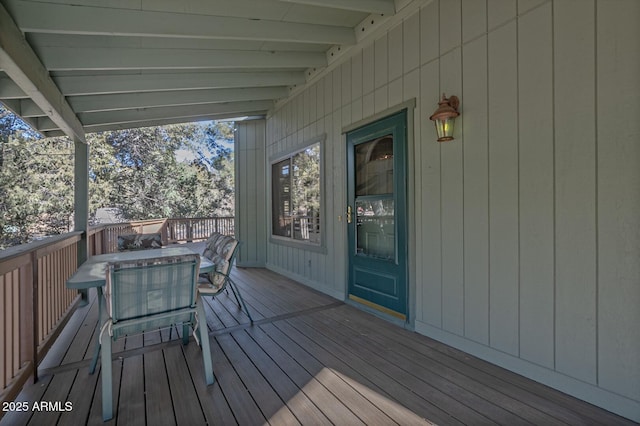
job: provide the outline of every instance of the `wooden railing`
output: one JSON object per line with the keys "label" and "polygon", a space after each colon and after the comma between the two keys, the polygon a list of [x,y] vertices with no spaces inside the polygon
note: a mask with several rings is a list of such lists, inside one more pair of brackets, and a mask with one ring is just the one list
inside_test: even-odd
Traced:
{"label": "wooden railing", "polygon": [[214,232],[232,236],[235,234],[235,226],[234,217],[212,217],[208,218],[180,218],[168,219],[168,242],[171,243],[202,240],[206,239]]}
{"label": "wooden railing", "polygon": [[89,245],[89,255],[116,252],[118,236],[128,234],[160,233],[162,237],[162,241],[165,245],[169,243],[167,226],[169,219],[152,219],[154,220],[135,221],[123,223],[100,225],[91,228],[88,233]]}
{"label": "wooden railing", "polygon": [[[66,289],[65,282],[78,269],[78,245],[82,238],[82,232],[72,232],[0,251],[0,403],[13,400],[29,377],[37,378],[37,364],[43,359],[52,343],[64,326],[80,299],[77,292]],[[136,233],[161,233],[163,244],[206,239],[213,231],[230,235],[234,233],[234,217],[215,218],[163,219],[93,226],[87,233],[88,256],[117,251],[118,235]],[[0,410],[0,419],[4,413]]]}
{"label": "wooden railing", "polygon": [[77,292],[66,289],[65,282],[77,269],[77,244],[81,237],[81,232],[75,232],[11,248],[0,252],[0,307],[2,311],[0,318],[0,402],[12,400],[31,375],[36,376],[38,362],[42,359],[66,322],[68,315],[79,299]]}

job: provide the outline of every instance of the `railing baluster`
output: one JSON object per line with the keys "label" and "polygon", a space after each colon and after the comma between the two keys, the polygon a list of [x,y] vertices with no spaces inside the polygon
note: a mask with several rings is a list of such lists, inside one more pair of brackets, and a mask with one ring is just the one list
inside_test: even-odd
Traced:
{"label": "railing baluster", "polygon": [[[7,365],[5,350],[8,346],[8,339],[6,331],[7,326],[5,322],[5,316],[0,315],[0,335],[3,345],[0,349],[0,384],[4,384],[7,383],[9,378],[11,377],[7,371],[6,363]],[[9,309],[5,300],[5,288],[11,284],[11,278],[7,278],[5,283],[5,279],[4,275],[0,277],[0,306],[6,307]]]}
{"label": "railing baluster", "polygon": [[19,285],[20,281],[19,277],[21,272],[17,270],[13,272],[14,278],[12,283],[13,287],[12,289],[13,297],[12,304],[13,334],[13,343],[12,347],[13,351],[13,360],[12,371],[18,371],[20,367],[20,321],[19,317],[20,309],[20,289]]}

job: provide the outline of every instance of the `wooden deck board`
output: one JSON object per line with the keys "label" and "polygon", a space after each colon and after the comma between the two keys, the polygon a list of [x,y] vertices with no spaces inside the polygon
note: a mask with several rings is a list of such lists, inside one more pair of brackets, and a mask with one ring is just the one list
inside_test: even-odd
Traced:
{"label": "wooden deck board", "polygon": [[213,368],[218,384],[223,391],[223,394],[237,422],[244,425],[263,424],[266,420],[260,409],[236,373],[232,365],[215,339],[212,343]]}
{"label": "wooden deck board", "polygon": [[524,377],[501,368],[428,338],[415,339],[414,334],[405,330],[393,330],[383,326],[382,320],[358,311],[351,311],[343,317],[343,323],[352,326],[361,327],[361,333],[367,333],[375,341],[379,341],[386,345],[398,345],[402,353],[415,352],[422,362],[435,363],[442,368],[450,368],[476,382],[516,400],[524,407],[521,411],[531,420],[542,419],[536,424],[552,424],[560,422],[562,424],[607,424],[613,421],[617,424],[634,424],[606,411]]}
{"label": "wooden deck board", "polygon": [[[236,423],[235,418],[218,382],[215,383],[211,386],[207,386],[204,380],[194,380],[194,386],[199,397],[202,403],[202,409],[208,424],[219,425],[231,425]],[[192,377],[204,377],[204,370],[202,357],[200,348],[195,345],[189,344],[184,349],[186,357]]]}
{"label": "wooden deck board", "polygon": [[119,340],[114,345],[113,379],[114,420],[102,423],[100,365],[94,376],[87,373],[96,338],[97,306],[94,296],[88,305],[77,309],[40,367],[41,381],[25,387],[17,401],[72,402],[73,411],[46,413],[6,413],[0,425],[54,424],[63,425],[210,424],[214,425],[311,424],[416,424],[433,422],[440,424],[633,424],[625,419],[442,344],[379,319],[270,271],[262,269],[234,269],[233,276],[248,305],[255,322],[251,325],[247,316],[238,306],[231,292],[205,301],[216,383],[210,386],[205,384],[201,350],[192,338],[186,347],[180,343],[181,330],[172,329]]}
{"label": "wooden deck board", "polygon": [[440,370],[427,368],[428,364],[424,364],[403,356],[402,352],[398,351],[394,348],[375,344],[368,335],[355,332],[331,319],[328,315],[334,315],[341,309],[334,309],[329,312],[322,312],[315,314],[304,320],[308,325],[315,324],[317,329],[327,337],[331,336],[334,341],[347,351],[348,358],[355,355],[396,380],[410,387],[413,392],[428,400],[439,398],[438,406],[446,411],[454,417],[458,417],[463,410],[460,404],[465,407],[472,408],[473,412],[467,413],[468,419],[458,418],[465,423],[488,423],[489,421],[502,424],[531,424],[513,413],[506,410],[501,406],[485,399],[484,388],[475,393],[467,389],[469,382],[452,380],[451,376],[446,374],[446,369]]}
{"label": "wooden deck board", "polygon": [[73,401],[73,409],[70,411],[63,412],[60,418],[59,424],[79,425],[84,424],[87,420],[95,392],[96,387],[101,384],[98,380],[99,376],[97,373],[90,375],[87,368],[77,370],[74,384],[67,399],[69,402]]}
{"label": "wooden deck board", "polygon": [[233,333],[234,340],[264,377],[268,384],[273,385],[273,389],[297,419],[304,419],[308,422],[316,425],[331,424],[328,420],[314,404],[312,400],[307,397],[279,366],[278,361],[271,358],[259,342],[253,339],[244,331]]}
{"label": "wooden deck board", "polygon": [[[171,401],[171,393],[167,376],[164,355],[163,351],[151,351],[144,355],[144,368],[145,386],[146,404],[145,411],[147,423],[153,425],[169,425],[174,424],[175,420],[172,415],[170,418],[163,414],[162,410],[167,401]],[[160,337],[159,333],[154,333],[159,340]]]}
{"label": "wooden deck board", "polygon": [[[278,335],[271,330],[271,334],[278,337],[278,342],[282,342],[293,358],[302,365],[314,382],[319,384],[339,400],[344,413],[342,416],[355,416],[359,422],[366,424],[376,423],[381,424],[389,424],[393,421],[381,408],[374,405],[355,389],[348,384],[343,378],[335,364],[326,361],[331,355],[323,349],[298,339],[292,340],[283,333]],[[323,389],[317,387],[316,392]],[[306,384],[301,385],[306,388]]]}
{"label": "wooden deck board", "polygon": [[[416,351],[412,341],[391,334],[384,328],[377,328],[371,322],[357,316],[337,312],[330,318],[342,327],[349,328],[355,333],[368,336],[373,346],[377,351],[382,352],[397,343],[402,350],[395,352],[408,361],[406,363],[402,358],[396,361],[400,365],[414,365],[416,369],[427,368],[432,372],[465,387],[496,405],[522,416],[535,424],[553,425],[566,423],[551,416],[545,412],[534,408],[518,399],[519,388],[509,387],[509,384],[495,379],[493,376],[480,374],[472,368],[464,368],[460,371],[451,366],[450,359],[445,357],[434,351]],[[579,422],[579,418],[573,418],[572,421]]]}
{"label": "wooden deck board", "polygon": [[138,425],[145,426],[145,387],[143,361],[143,355],[138,355],[113,362],[122,364],[122,371],[120,385],[120,391],[118,403],[113,408],[118,407],[117,411],[118,423],[120,423],[134,426]]}
{"label": "wooden deck board", "polygon": [[[353,424],[360,421],[340,400],[317,380],[309,371],[319,367],[316,363],[313,367],[308,367],[307,357],[295,356],[290,346],[296,344],[283,335],[279,335],[279,331],[272,325],[267,325],[251,329],[246,331],[260,346],[271,359],[276,363],[286,376],[298,389],[297,393],[305,396],[334,424]],[[312,363],[318,362],[311,358]],[[308,423],[313,423],[311,418]]]}
{"label": "wooden deck board", "polygon": [[[299,423],[289,408],[275,391],[248,357],[246,353],[238,346],[232,335],[223,335],[216,338],[228,359],[233,360],[233,367],[249,393],[259,407],[263,415],[272,423],[282,425],[295,425]],[[255,346],[252,346],[251,351],[257,350]]]}
{"label": "wooden deck board", "polygon": [[[174,412],[177,424],[194,425],[204,423],[204,416],[196,390],[193,385],[193,381],[205,381],[204,376],[196,377],[191,377],[187,365],[182,349],[181,345],[174,345],[163,350],[166,362],[167,373],[171,395],[171,401],[165,401],[166,405],[170,406],[172,402]],[[157,386],[152,382],[147,384],[149,386]],[[195,341],[191,343],[195,345]]]}
{"label": "wooden deck board", "polygon": [[[296,343],[301,345],[314,356],[323,367],[339,372],[343,375],[357,381],[363,386],[391,400],[397,400],[419,416],[441,424],[459,424],[461,423],[450,417],[437,406],[413,393],[408,387],[401,385],[373,366],[359,359],[353,358],[343,352],[341,348],[324,338],[319,334],[307,328],[302,324],[296,324],[300,329],[288,323],[274,325],[280,329],[282,333],[294,339]],[[301,329],[309,334],[301,333]]]}

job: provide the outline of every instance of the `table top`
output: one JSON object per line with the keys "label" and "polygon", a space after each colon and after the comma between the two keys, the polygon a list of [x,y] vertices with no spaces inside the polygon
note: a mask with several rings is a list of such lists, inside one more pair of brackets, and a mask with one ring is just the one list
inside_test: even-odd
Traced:
{"label": "table top", "polygon": [[[161,249],[152,249],[112,253],[92,256],[78,268],[78,270],[67,280],[66,285],[68,289],[86,289],[103,286],[106,282],[106,269],[109,262],[137,260],[143,260],[160,257],[164,257],[177,256],[191,254],[199,254],[192,250],[184,247],[166,247]],[[209,272],[215,269],[215,265],[209,260],[201,256],[200,261],[200,272]]]}

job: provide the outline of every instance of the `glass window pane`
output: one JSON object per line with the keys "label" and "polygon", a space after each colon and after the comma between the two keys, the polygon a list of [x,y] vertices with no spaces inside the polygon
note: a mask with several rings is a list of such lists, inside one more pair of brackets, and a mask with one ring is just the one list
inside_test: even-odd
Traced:
{"label": "glass window pane", "polygon": [[320,213],[321,208],[320,175],[320,143],[316,143],[286,159],[272,165],[272,235],[286,237],[301,241],[321,244]]}
{"label": "glass window pane", "polygon": [[290,160],[286,159],[272,165],[272,231],[273,235],[284,236],[291,237],[291,216],[290,171]]}
{"label": "glass window pane", "polygon": [[355,146],[356,196],[377,195],[393,193],[393,139],[391,135],[389,135],[364,143]]}
{"label": "glass window pane", "polygon": [[293,239],[302,240],[318,243],[320,242],[320,225],[319,221],[320,213],[320,144],[317,143],[294,155],[292,159],[293,215]]}
{"label": "glass window pane", "polygon": [[395,233],[394,202],[393,198],[383,199],[373,199],[369,198],[365,200],[356,200],[356,232],[357,254],[387,260],[395,260]]}

